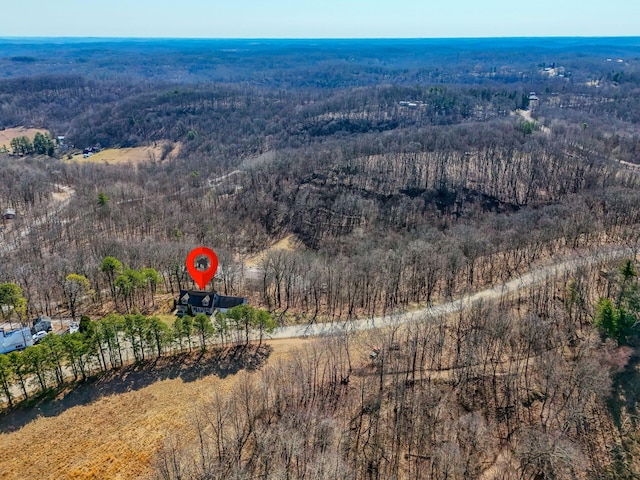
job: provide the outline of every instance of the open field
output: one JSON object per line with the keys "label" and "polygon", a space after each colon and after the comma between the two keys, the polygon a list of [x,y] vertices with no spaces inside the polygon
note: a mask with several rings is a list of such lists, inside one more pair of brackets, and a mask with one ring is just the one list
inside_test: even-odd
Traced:
{"label": "open field", "polygon": [[289,235],[267,248],[250,257],[245,260],[245,266],[249,268],[254,268],[259,266],[262,261],[268,253],[277,251],[281,250],[288,251],[293,251],[297,249],[296,242],[294,235]]}
{"label": "open field", "polygon": [[[81,154],[74,155],[72,160],[84,163],[103,163],[114,164],[137,163],[152,161],[161,161],[166,143],[155,143],[154,145],[129,148],[111,148],[103,150],[86,158]],[[179,145],[174,145],[168,156],[175,156],[179,150]]]}
{"label": "open field", "polygon": [[[252,370],[256,365],[242,359],[224,363],[196,359],[195,353],[193,358],[184,360],[177,365],[172,357],[172,364],[163,365],[162,360],[151,368],[126,370],[106,379],[88,383],[60,398],[32,410],[20,411],[2,418],[0,422],[0,447],[4,453],[4,460],[0,466],[0,479],[127,479],[144,477],[152,472],[151,459],[169,435],[190,423],[199,404],[211,397],[212,392],[229,392],[243,375],[242,370]],[[292,352],[311,340],[291,339],[268,342],[271,349],[265,362],[288,358]]]}
{"label": "open field", "polygon": [[22,126],[20,127],[8,128],[0,131],[0,146],[4,145],[8,148],[12,139],[23,136],[28,137],[32,142],[37,132],[43,133],[47,133],[46,129],[27,128]]}

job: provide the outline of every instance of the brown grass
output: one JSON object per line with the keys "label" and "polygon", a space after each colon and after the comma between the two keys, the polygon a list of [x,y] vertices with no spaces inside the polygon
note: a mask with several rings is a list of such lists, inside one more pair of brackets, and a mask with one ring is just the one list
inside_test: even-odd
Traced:
{"label": "brown grass", "polygon": [[0,146],[4,145],[8,148],[10,148],[10,143],[12,139],[22,136],[27,136],[32,142],[34,138],[36,133],[48,133],[46,129],[28,128],[21,126],[20,127],[8,128],[0,131]]}
{"label": "brown grass", "polygon": [[[84,163],[105,163],[109,164],[138,163],[153,161],[160,161],[162,157],[162,152],[166,143],[160,142],[148,146],[125,148],[111,148],[103,150],[98,153],[86,158],[81,153],[73,156],[72,161]],[[169,156],[175,156],[179,151],[180,145],[174,145]]]}
{"label": "brown grass", "polygon": [[[88,403],[70,407],[60,413],[36,418],[17,431],[0,434],[0,449],[3,453],[3,460],[0,464],[0,479],[128,479],[145,477],[153,472],[152,459],[166,438],[191,422],[195,407],[215,391],[230,392],[240,375],[230,374],[226,376],[208,375],[187,382],[180,376],[157,381],[136,389],[128,387],[128,376],[116,376],[108,382],[121,382],[123,385],[108,385],[111,390],[124,389],[123,393],[109,394],[95,400],[95,390],[87,391]],[[267,363],[288,358],[292,352],[312,340],[293,339],[269,342],[273,349]],[[0,426],[8,419],[0,417]],[[93,388],[101,388],[98,382]]]}
{"label": "brown grass", "polygon": [[259,265],[266,255],[270,252],[281,250],[289,251],[293,251],[297,249],[297,241],[294,235],[289,235],[284,238],[273,245],[246,259],[244,264],[248,267],[255,267]]}

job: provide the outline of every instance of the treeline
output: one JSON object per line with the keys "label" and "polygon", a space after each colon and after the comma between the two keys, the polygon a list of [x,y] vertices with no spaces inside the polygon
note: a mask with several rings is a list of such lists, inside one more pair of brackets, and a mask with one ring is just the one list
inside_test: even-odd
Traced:
{"label": "treeline", "polygon": [[[72,76],[63,78],[33,78],[21,85],[14,79],[2,83],[0,108],[27,121],[46,100],[57,123],[53,130],[86,144],[129,145],[168,139],[181,143],[179,158],[171,158],[168,148],[162,158],[134,166],[65,163],[57,160],[1,158],[0,203],[19,207],[19,214],[1,238],[6,245],[0,281],[16,282],[23,288],[33,312],[51,313],[65,297],[66,275],[79,273],[90,281],[98,303],[113,299],[124,312],[153,306],[153,288],[173,293],[189,283],[182,263],[190,247],[208,243],[224,256],[218,284],[227,293],[238,292],[273,308],[301,310],[315,316],[346,317],[427,302],[511,276],[558,252],[605,243],[633,242],[638,221],[638,173],[616,161],[618,151],[629,157],[635,149],[634,137],[621,130],[617,138],[593,118],[589,104],[624,103],[611,84],[600,90],[558,78],[521,82],[480,81],[471,83],[419,82],[412,87],[400,81],[365,87],[270,89],[257,84],[180,84],[138,83],[128,77],[110,81]],[[286,254],[249,278],[241,260],[292,233],[301,243],[302,254]],[[522,105],[532,87],[543,98],[532,113],[552,131],[524,131],[509,113]],[[99,270],[104,256],[120,258],[132,271],[121,279],[117,292]],[[52,194],[57,184],[73,186],[75,193],[67,208],[58,212]],[[161,277],[146,281],[133,272],[152,267]],[[374,252],[383,268],[378,272],[367,252]],[[420,260],[421,249],[433,258]],[[21,97],[34,96],[21,107]],[[472,68],[463,75],[481,75]],[[629,125],[619,118],[614,125]],[[357,272],[367,272],[368,281]]]}
{"label": "treeline", "polygon": [[[33,142],[26,136],[22,136],[14,138],[10,141],[11,152],[15,155],[31,155],[33,154],[53,156],[55,152],[55,145],[48,133],[44,133],[36,132]],[[4,145],[5,151],[0,153],[7,153],[6,146]]]}
{"label": "treeline", "polygon": [[[132,146],[163,140],[183,142],[184,154],[243,158],[272,149],[295,148],[310,142],[316,143],[326,138],[352,136],[368,133],[393,131],[401,128],[489,121],[506,117],[515,109],[527,107],[529,86],[515,85],[469,87],[456,85],[407,87],[385,85],[335,91],[295,90],[275,92],[264,88],[231,85],[157,87],[144,90],[136,89],[127,97],[87,106],[87,113],[77,115],[66,128],[69,139],[79,145]],[[589,108],[591,104],[607,105],[612,108],[626,109],[625,95],[615,92],[605,96],[571,94],[573,88],[568,88],[567,98],[587,99],[570,106],[557,102],[561,97],[547,96],[542,107],[556,105],[553,117],[561,119],[577,111],[593,127],[606,127]]]}
{"label": "treeline", "polygon": [[[181,142],[184,156],[243,158],[273,149],[294,148],[309,142],[317,143],[327,138],[352,136],[373,132],[387,132],[401,128],[489,121],[508,116],[511,111],[525,107],[531,85],[488,85],[483,87],[452,85],[421,85],[413,88],[386,85],[334,90],[302,89],[278,90],[240,84],[217,84],[197,85],[132,83],[125,80],[102,82],[75,77],[65,81],[28,79],[22,87],[11,94],[0,94],[0,126],[11,127],[21,125],[45,127],[56,135],[65,135],[66,142],[80,148],[97,145],[104,147],[130,147],[161,141]],[[0,80],[0,91],[13,89],[11,81],[3,86]]]}
{"label": "treeline", "polygon": [[0,385],[3,396],[11,408],[20,398],[14,390],[19,388],[22,399],[37,396],[50,388],[60,388],[65,382],[85,380],[92,375],[164,355],[174,355],[196,349],[205,351],[210,343],[222,348],[233,345],[247,345],[254,340],[260,346],[264,338],[274,331],[275,321],[269,313],[247,305],[243,305],[229,310],[226,314],[218,313],[213,319],[203,314],[177,318],[171,327],[157,317],[142,315],[138,313],[125,315],[111,314],[97,321],[91,321],[87,316],[82,319],[79,332],[64,335],[48,334],[36,345],[27,347],[24,351],[0,355]]}
{"label": "treeline", "polygon": [[[97,79],[125,78],[137,82],[163,82],[168,80],[182,83],[223,82],[255,84],[284,89],[309,88],[339,88],[386,83],[391,77],[398,83],[409,85],[425,82],[474,84],[493,83],[535,82],[538,70],[546,66],[565,66],[567,76],[581,82],[595,74],[619,83],[634,81],[633,59],[637,52],[637,39],[626,38],[569,39],[463,39],[299,40],[275,40],[257,42],[246,40],[159,39],[111,42],[86,40],[60,43],[34,43],[11,40],[3,41],[0,65],[8,78],[28,76],[70,74]],[[614,63],[605,62],[606,57],[613,57]],[[617,58],[625,58],[623,63],[616,62]]]}
{"label": "treeline", "polygon": [[590,323],[596,298],[607,291],[615,297],[625,280],[612,268],[607,282],[598,269],[584,269],[572,278],[562,275],[518,295],[516,299],[500,298],[495,305],[477,304],[451,317],[420,320],[376,334],[340,336],[322,341],[277,364],[265,367],[260,373],[244,377],[229,394],[212,393],[210,402],[200,405],[191,430],[169,436],[156,462],[158,479],[197,479],[227,477],[380,479],[385,478],[479,478],[488,471],[502,478],[632,478],[637,466],[630,453],[635,448],[621,423],[634,422],[635,406],[625,412],[623,399],[609,410],[612,383],[630,359],[630,351],[607,341],[603,344]]}
{"label": "treeline", "polygon": [[17,159],[0,154],[0,199],[0,208],[12,207],[18,209],[30,210],[36,207],[43,208],[50,201],[52,190],[50,170],[53,164],[45,165],[40,158],[29,157]]}
{"label": "treeline", "polygon": [[[449,137],[428,130],[416,152],[376,153],[399,146],[400,136],[376,146],[373,135],[357,146],[350,141],[334,143],[329,150],[314,153],[312,149],[281,152],[219,182],[210,183],[213,167],[203,162],[179,161],[186,166],[176,171],[177,160],[164,165],[146,165],[133,169],[114,166],[60,164],[59,179],[73,183],[77,192],[68,211],[44,218],[41,225],[17,240],[23,256],[39,263],[35,270],[16,255],[7,255],[0,280],[20,283],[35,312],[52,312],[64,296],[65,277],[73,272],[88,277],[100,303],[110,298],[100,292],[106,289],[122,309],[153,307],[153,290],[175,293],[189,283],[183,263],[191,246],[212,244],[222,259],[217,287],[227,293],[239,293],[272,308],[301,310],[308,314],[343,318],[386,311],[450,296],[519,274],[535,263],[572,249],[612,243],[634,244],[640,219],[637,172],[580,150],[572,157],[564,156],[552,139],[521,140],[519,148],[472,150],[469,155],[452,148],[430,153],[426,147]],[[263,263],[259,278],[248,276],[241,259],[291,232],[302,242],[300,253],[281,253]],[[132,273],[121,278],[118,290],[99,268],[105,256],[116,257],[134,271],[152,267],[160,276],[149,280]],[[34,168],[9,170],[5,186],[15,188],[16,176],[42,175]],[[105,201],[98,204],[99,192],[104,192]]]}
{"label": "treeline", "polygon": [[[564,92],[553,99],[543,111],[548,112],[550,108],[554,108],[578,112],[593,120],[597,125],[601,125],[606,128],[606,123],[613,122],[619,125],[626,123],[637,125],[640,121],[640,115],[638,111],[638,100],[637,95],[640,88],[640,77],[636,75],[632,82],[620,85],[608,83],[604,78],[599,79],[599,87],[581,90]],[[629,131],[624,133],[633,133]]]}

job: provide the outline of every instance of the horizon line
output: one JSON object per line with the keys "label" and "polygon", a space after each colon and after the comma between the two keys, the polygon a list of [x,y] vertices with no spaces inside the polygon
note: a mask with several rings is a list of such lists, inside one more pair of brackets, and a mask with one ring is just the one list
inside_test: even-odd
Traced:
{"label": "horizon line", "polygon": [[640,34],[636,35],[522,35],[512,36],[508,35],[502,36],[452,36],[430,37],[407,36],[407,37],[329,37],[240,37],[199,37],[177,36],[173,37],[155,36],[71,36],[67,35],[61,36],[46,35],[42,36],[29,35],[21,36],[4,36],[0,35],[0,40],[25,40],[29,39],[46,40],[88,39],[95,40],[249,40],[253,41],[262,40],[303,40],[381,40],[479,40],[502,39],[633,39],[640,38]]}

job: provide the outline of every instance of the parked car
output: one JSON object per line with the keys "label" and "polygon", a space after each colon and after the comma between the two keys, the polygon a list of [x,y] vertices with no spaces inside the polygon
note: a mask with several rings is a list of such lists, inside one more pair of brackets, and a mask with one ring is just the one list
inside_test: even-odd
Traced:
{"label": "parked car", "polygon": [[37,343],[49,333],[45,331],[40,331],[35,334],[32,336],[34,343]]}

